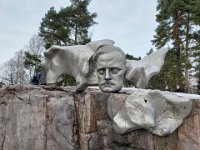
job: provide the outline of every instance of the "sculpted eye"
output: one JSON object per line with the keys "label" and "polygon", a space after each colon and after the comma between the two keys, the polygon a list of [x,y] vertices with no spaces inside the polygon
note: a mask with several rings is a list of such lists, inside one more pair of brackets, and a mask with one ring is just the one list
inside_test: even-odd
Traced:
{"label": "sculpted eye", "polygon": [[113,74],[117,74],[121,69],[117,68],[110,68],[111,73]]}
{"label": "sculpted eye", "polygon": [[103,68],[97,70],[98,74],[103,75],[105,73],[105,69]]}

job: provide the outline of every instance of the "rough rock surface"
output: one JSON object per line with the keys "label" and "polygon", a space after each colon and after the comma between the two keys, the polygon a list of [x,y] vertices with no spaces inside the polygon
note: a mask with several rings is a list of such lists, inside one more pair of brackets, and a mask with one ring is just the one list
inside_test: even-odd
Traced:
{"label": "rough rock surface", "polygon": [[[136,150],[198,150],[200,146],[200,101],[194,101],[194,106],[189,116],[185,119],[183,123],[173,134],[162,137],[157,136],[145,130],[139,130],[121,135],[115,133],[112,127],[112,121],[109,116],[115,116],[124,104],[126,99],[129,94],[125,92],[123,93],[113,94],[103,93],[95,89],[89,89],[82,93],[76,93],[74,89],[70,88],[62,88],[46,86],[24,86],[16,85],[0,89],[0,150],[99,150],[128,150],[126,149]],[[115,100],[116,105],[112,108],[112,112],[107,110],[108,102],[109,99]]]}
{"label": "rough rock surface", "polygon": [[[120,111],[114,116],[113,120],[114,124],[113,125],[115,132],[122,134],[133,131],[137,129],[145,129],[159,136],[168,135],[174,132],[182,123],[184,118],[190,114],[192,107],[192,99],[196,98],[200,99],[200,96],[190,94],[186,94],[178,95],[178,93],[164,91],[156,90],[137,89],[133,89],[131,95],[127,98],[125,103]],[[110,102],[108,107],[113,107],[116,103]]]}
{"label": "rough rock surface", "polygon": [[41,88],[39,87],[23,86],[17,85],[19,86],[11,86],[0,90],[0,150],[65,150],[75,150],[77,140],[75,135],[76,127],[75,115],[74,98],[72,94],[61,90],[51,89],[50,90]]}

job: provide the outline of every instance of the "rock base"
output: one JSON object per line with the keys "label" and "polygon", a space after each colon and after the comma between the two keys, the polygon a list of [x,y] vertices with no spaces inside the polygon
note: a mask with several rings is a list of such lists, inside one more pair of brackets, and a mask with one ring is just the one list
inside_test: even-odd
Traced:
{"label": "rock base", "polygon": [[[185,119],[183,124],[172,134],[167,136],[161,137],[152,134],[144,130],[137,130],[131,133],[120,135],[115,133],[112,127],[112,121],[109,116],[115,115],[122,107],[129,93],[107,94],[94,89],[89,89],[82,93],[76,93],[73,88],[64,88],[48,86],[28,86],[16,85],[0,89],[0,150],[99,150],[125,150],[129,149],[134,150],[198,150],[200,146],[200,101],[196,100],[193,107],[192,111],[189,116]],[[114,96],[115,98],[116,104],[112,111],[108,111],[108,102],[109,98]],[[108,112],[113,112],[113,114],[108,114]]]}

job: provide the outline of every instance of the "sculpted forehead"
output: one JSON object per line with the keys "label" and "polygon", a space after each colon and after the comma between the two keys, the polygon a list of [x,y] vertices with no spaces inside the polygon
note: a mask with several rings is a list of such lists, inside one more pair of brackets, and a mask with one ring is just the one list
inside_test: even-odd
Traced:
{"label": "sculpted forehead", "polygon": [[124,68],[125,66],[126,60],[124,56],[124,54],[123,56],[120,52],[116,51],[116,52],[109,53],[105,53],[100,55],[97,60],[97,68],[104,67],[120,67]]}

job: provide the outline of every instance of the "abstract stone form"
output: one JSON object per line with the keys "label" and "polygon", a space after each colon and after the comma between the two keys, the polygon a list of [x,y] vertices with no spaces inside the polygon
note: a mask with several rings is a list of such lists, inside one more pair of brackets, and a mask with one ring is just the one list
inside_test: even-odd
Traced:
{"label": "abstract stone form", "polygon": [[131,83],[135,85],[136,87],[141,88],[145,88],[148,84],[149,80],[155,75],[159,73],[164,63],[165,56],[168,51],[168,49],[162,49],[155,52],[153,53],[148,56],[144,57],[143,59],[139,61],[131,60],[127,60],[126,62],[127,70],[125,78]]}
{"label": "abstract stone form", "polygon": [[[113,119],[115,132],[122,134],[138,129],[145,129],[157,135],[162,136],[170,134],[179,127],[182,123],[184,118],[189,115],[192,108],[192,99],[200,99],[199,95],[168,92],[167,91],[163,92],[158,90],[133,89],[132,94],[126,99],[125,103],[120,112],[119,112],[114,116],[109,116]],[[107,107],[113,107],[113,102]],[[108,111],[111,111],[113,110],[109,108]],[[113,112],[109,112],[110,115]]]}
{"label": "abstract stone form", "polygon": [[112,45],[115,43],[111,40],[99,40],[101,41],[91,42],[85,45],[65,46],[67,47],[61,46],[59,46],[55,45],[50,48],[44,52],[45,58],[45,62],[42,67],[46,70],[46,77],[47,83],[56,83],[57,79],[63,74],[66,74],[71,76],[75,78],[77,85],[77,86],[76,90],[80,92],[85,90],[86,89],[88,85],[92,85],[97,84],[97,76],[90,65],[89,61],[92,56],[99,48],[100,47],[104,45]]}
{"label": "abstract stone form", "polygon": [[[161,50],[148,56],[143,59],[139,61],[125,60],[125,56],[123,52],[117,47],[113,46],[114,42],[111,40],[101,40],[99,41],[91,42],[85,45],[68,46],[64,47],[58,46],[53,46],[44,52],[45,58],[45,63],[42,65],[46,73],[46,77],[47,83],[55,83],[58,78],[63,74],[69,75],[75,78],[77,85],[76,91],[80,92],[84,91],[89,85],[95,85],[99,84],[100,89],[105,92],[118,92],[122,88],[124,79],[126,79],[137,87],[142,88],[146,87],[151,77],[159,72],[164,62],[165,55],[168,50]],[[106,64],[102,64],[103,61]],[[104,85],[104,80],[106,82]]]}

